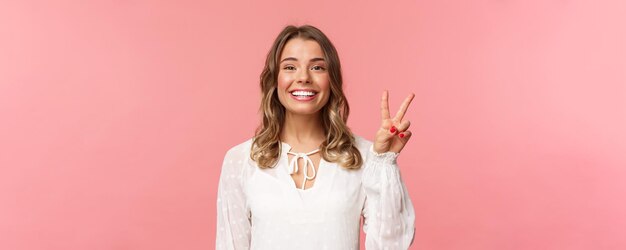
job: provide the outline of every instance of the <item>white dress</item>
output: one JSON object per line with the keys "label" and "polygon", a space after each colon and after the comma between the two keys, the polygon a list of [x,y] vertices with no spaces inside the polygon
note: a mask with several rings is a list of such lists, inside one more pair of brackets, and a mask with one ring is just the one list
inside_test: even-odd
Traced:
{"label": "white dress", "polygon": [[359,170],[347,170],[334,163],[328,162],[321,158],[315,182],[311,188],[303,190],[298,188],[289,173],[287,153],[291,147],[287,143],[281,142],[281,153],[278,165],[273,168],[263,169],[257,167],[256,162],[250,159],[252,138],[232,148],[225,154],[218,186],[217,207],[216,249],[238,250],[242,249],[265,250],[304,250],[308,249],[323,250],[342,250],[359,249],[359,240],[360,218],[364,217],[365,246],[367,250],[386,249],[407,249],[412,244],[414,236],[414,209],[396,162],[397,153],[389,152],[378,154],[373,151],[372,142],[355,135],[355,140],[364,160],[364,164]]}

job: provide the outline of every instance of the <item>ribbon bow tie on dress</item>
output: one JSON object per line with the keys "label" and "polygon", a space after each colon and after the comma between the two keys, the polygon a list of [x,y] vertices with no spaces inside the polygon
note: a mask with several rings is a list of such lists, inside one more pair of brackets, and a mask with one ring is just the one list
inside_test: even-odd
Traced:
{"label": "ribbon bow tie on dress", "polygon": [[[293,174],[298,172],[299,167],[298,166],[298,160],[299,158],[303,158],[304,162],[303,174],[304,176],[301,189],[304,190],[305,185],[306,181],[315,178],[316,174],[316,172],[312,160],[307,156],[313,154],[319,151],[319,149],[314,150],[308,153],[300,153],[288,152],[286,153],[294,155],[289,164],[289,174]],[[313,172],[313,176],[308,176],[307,173],[308,166],[310,163],[311,167],[311,168]]]}

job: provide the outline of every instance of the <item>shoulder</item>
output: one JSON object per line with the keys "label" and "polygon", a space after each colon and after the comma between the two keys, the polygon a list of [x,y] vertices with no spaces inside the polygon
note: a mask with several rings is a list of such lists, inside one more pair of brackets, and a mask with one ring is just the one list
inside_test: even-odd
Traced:
{"label": "shoulder", "polygon": [[234,145],[229,148],[226,153],[226,157],[235,157],[243,155],[249,155],[253,141],[253,138],[249,138],[249,139]]}
{"label": "shoulder", "polygon": [[224,162],[238,160],[243,160],[247,158],[247,156],[249,156],[252,143],[252,138],[251,138],[247,140],[230,147],[225,154],[224,161]]}
{"label": "shoulder", "polygon": [[359,135],[355,134],[353,134],[353,135],[355,139],[355,143],[357,148],[361,153],[363,158],[365,158],[369,149],[373,144],[373,142]]}
{"label": "shoulder", "polygon": [[221,172],[221,176],[230,176],[232,180],[237,180],[244,181],[248,175],[249,171],[247,165],[250,161],[249,162],[250,147],[252,143],[252,138],[243,142],[237,144],[229,148],[225,154],[222,165]]}
{"label": "shoulder", "polygon": [[373,142],[359,135],[355,134],[353,134],[355,141],[358,146],[365,146],[372,145],[373,143]]}

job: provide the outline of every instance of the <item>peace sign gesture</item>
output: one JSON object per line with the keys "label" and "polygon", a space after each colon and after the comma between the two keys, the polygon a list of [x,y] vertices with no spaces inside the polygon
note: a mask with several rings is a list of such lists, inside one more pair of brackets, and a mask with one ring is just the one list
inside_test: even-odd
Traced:
{"label": "peace sign gesture", "polygon": [[373,147],[374,151],[378,153],[384,153],[389,151],[399,153],[407,143],[411,136],[411,132],[407,130],[410,125],[410,120],[402,120],[411,102],[415,95],[412,93],[407,97],[406,97],[396,115],[392,119],[390,116],[388,100],[388,92],[386,89],[383,93],[381,103],[381,112],[382,124],[376,134],[375,141]]}

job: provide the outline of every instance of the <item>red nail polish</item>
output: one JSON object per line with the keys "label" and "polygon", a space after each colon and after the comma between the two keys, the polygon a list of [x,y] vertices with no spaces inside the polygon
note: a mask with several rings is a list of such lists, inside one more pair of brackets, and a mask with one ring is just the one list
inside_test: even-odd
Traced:
{"label": "red nail polish", "polygon": [[399,136],[401,138],[403,138],[405,135],[402,133],[400,133]]}
{"label": "red nail polish", "polygon": [[391,133],[395,133],[396,131],[396,130],[395,126],[392,126],[390,130]]}

